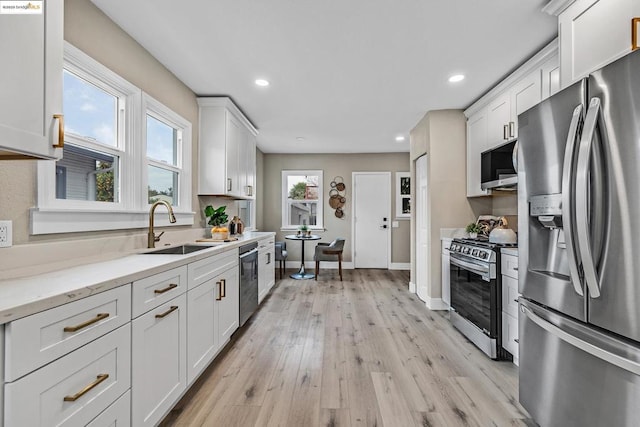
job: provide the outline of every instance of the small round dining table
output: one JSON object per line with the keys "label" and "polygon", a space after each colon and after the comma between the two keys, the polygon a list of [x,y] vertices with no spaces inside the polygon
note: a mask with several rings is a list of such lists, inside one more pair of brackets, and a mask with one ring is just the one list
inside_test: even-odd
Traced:
{"label": "small round dining table", "polygon": [[321,240],[321,237],[317,235],[297,235],[286,235],[284,239],[291,240],[296,240],[301,241],[302,248],[301,249],[301,265],[299,271],[295,273],[290,275],[291,278],[299,280],[304,279],[311,279],[315,277],[315,275],[310,273],[306,273],[305,268],[304,262],[305,258],[305,241]]}

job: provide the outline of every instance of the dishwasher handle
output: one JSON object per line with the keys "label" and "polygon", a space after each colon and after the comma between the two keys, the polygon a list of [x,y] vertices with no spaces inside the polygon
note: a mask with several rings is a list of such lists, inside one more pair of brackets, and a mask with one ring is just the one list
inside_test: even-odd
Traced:
{"label": "dishwasher handle", "polygon": [[243,259],[249,256],[251,256],[258,253],[258,249],[256,248],[254,249],[252,249],[252,250],[242,254],[238,257],[241,259]]}

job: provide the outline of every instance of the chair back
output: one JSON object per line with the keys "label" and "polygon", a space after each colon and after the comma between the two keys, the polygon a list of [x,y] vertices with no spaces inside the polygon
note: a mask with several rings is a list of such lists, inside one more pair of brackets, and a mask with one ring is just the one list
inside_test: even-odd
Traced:
{"label": "chair back", "polygon": [[343,250],[345,242],[345,239],[339,237],[335,239],[329,246],[332,250],[341,251]]}

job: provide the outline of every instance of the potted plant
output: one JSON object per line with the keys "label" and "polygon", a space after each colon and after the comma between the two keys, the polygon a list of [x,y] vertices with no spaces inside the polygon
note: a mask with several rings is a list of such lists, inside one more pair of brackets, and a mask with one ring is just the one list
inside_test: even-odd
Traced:
{"label": "potted plant", "polygon": [[298,234],[303,236],[308,235],[310,234],[310,230],[309,230],[307,225],[306,224],[302,224],[299,228]]}
{"label": "potted plant", "polygon": [[477,223],[471,223],[466,226],[465,231],[469,234],[470,238],[477,238],[478,233],[481,231],[481,226]]}
{"label": "potted plant", "polygon": [[208,224],[212,226],[211,232],[213,240],[223,240],[228,239],[229,235],[227,226],[228,216],[225,212],[227,206],[222,206],[216,209],[209,205],[205,207],[204,212],[206,217],[209,218]]}

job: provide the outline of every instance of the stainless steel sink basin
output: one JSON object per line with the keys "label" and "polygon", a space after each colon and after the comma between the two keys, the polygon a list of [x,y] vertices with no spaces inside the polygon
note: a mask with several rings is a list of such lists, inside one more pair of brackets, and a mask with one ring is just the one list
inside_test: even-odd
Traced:
{"label": "stainless steel sink basin", "polygon": [[187,245],[176,246],[158,249],[153,250],[146,252],[141,253],[143,254],[172,254],[183,255],[203,250],[210,248],[212,246],[197,245],[193,245],[185,244]]}

